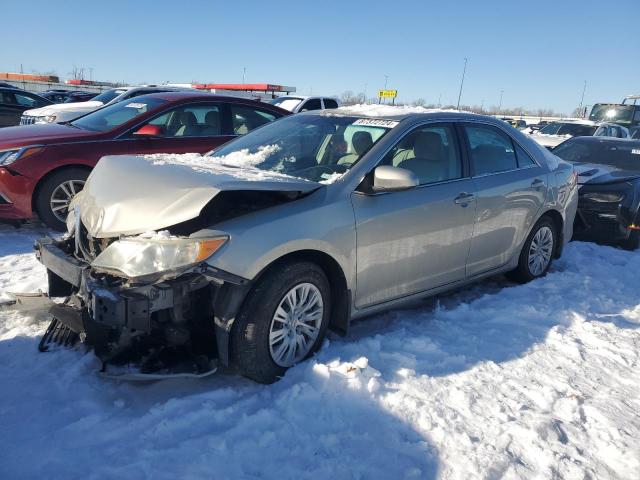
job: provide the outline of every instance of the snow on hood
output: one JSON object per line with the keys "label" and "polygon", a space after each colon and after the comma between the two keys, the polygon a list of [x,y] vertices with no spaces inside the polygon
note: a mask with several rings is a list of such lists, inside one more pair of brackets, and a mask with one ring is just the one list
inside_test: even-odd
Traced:
{"label": "snow on hood", "polygon": [[46,116],[61,112],[82,112],[94,110],[103,106],[103,103],[99,101],[88,101],[86,102],[66,103],[50,105],[49,106],[28,110],[24,112],[25,115],[34,116]]}
{"label": "snow on hood", "polygon": [[317,183],[281,174],[259,170],[248,165],[256,158],[249,155],[242,168],[234,167],[221,163],[212,157],[204,157],[198,154],[179,155],[166,154],[141,156],[104,156],[89,177],[82,192],[75,197],[72,203],[70,217],[73,222],[74,209],[79,209],[82,222],[91,236],[101,238],[140,234],[149,231],[157,231],[197,217],[204,206],[221,191],[245,190],[292,191],[309,192],[321,186]]}

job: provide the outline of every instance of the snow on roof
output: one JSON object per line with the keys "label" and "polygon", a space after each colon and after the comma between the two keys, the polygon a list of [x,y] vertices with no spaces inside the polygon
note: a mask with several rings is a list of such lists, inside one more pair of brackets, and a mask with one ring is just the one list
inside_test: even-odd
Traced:
{"label": "snow on roof", "polygon": [[[420,106],[399,106],[379,104],[355,104],[357,105],[343,106],[332,111],[341,113],[362,116],[381,117],[398,116],[402,116],[410,114],[446,112],[461,112],[463,111],[452,109],[430,109]],[[464,112],[468,114],[473,112]]]}

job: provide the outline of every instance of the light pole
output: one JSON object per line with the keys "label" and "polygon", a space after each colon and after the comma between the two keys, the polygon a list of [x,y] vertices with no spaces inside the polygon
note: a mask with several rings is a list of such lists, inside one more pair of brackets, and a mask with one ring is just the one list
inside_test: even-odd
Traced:
{"label": "light pole", "polygon": [[499,103],[498,114],[500,114],[501,110],[502,103],[503,99],[503,96],[504,90],[501,90],[500,95],[500,99]]}
{"label": "light pole", "polygon": [[364,85],[364,104],[367,104],[367,88],[368,84],[366,82]]}
{"label": "light pole", "polygon": [[586,79],[584,82],[582,94],[579,109],[580,115],[583,116],[583,114],[582,112],[584,99],[587,83]]}
{"label": "light pole", "polygon": [[468,60],[465,56],[464,62],[464,66],[461,81],[458,99],[457,106],[456,110],[459,110],[461,97],[466,70]]}
{"label": "light pole", "polygon": [[243,67],[242,82],[243,86],[245,82],[246,67]]}

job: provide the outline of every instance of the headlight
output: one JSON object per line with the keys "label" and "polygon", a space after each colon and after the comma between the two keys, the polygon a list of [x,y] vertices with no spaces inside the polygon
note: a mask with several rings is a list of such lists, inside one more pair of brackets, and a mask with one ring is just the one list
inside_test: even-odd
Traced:
{"label": "headlight", "polygon": [[154,238],[150,239],[138,237],[121,239],[113,243],[108,247],[92,262],[91,266],[99,270],[119,272],[131,278],[173,271],[182,268],[192,266],[207,259],[212,255],[229,239],[226,235],[221,237],[188,239],[180,238]]}
{"label": "headlight", "polygon": [[0,151],[0,166],[5,166],[9,165],[13,163],[19,158],[25,158],[34,154],[38,153],[44,149],[41,147],[24,147],[22,148]]}
{"label": "headlight", "polygon": [[598,192],[596,193],[586,193],[582,195],[584,199],[599,203],[616,203],[622,201],[625,195],[618,193]]}
{"label": "headlight", "polygon": [[48,115],[36,118],[35,123],[51,123],[55,121],[58,115],[54,114],[50,114],[52,115]]}

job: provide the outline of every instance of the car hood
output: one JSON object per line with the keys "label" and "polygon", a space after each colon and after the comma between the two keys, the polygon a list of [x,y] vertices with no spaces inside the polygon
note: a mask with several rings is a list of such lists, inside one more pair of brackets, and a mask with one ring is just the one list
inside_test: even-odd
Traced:
{"label": "car hood", "polygon": [[38,124],[23,126],[8,127],[0,129],[0,150],[31,145],[46,145],[56,143],[63,141],[87,140],[100,135],[99,133],[72,127],[66,125],[53,123],[51,124]]}
{"label": "car hood", "polygon": [[640,172],[637,171],[623,170],[607,165],[587,163],[577,163],[573,165],[578,175],[578,184],[583,185],[587,184],[591,185],[600,184],[606,184],[623,182],[640,178]]}
{"label": "car hood", "polygon": [[35,109],[28,110],[24,112],[24,115],[33,116],[46,116],[58,113],[83,113],[92,111],[103,106],[103,103],[99,101],[88,101],[86,102],[79,102],[66,104],[66,103],[51,105]]}
{"label": "car hood", "polygon": [[89,177],[82,192],[75,197],[70,208],[70,217],[67,222],[71,227],[78,213],[83,224],[93,238],[110,238],[125,235],[133,235],[164,229],[198,217],[203,208],[221,191],[270,191],[306,193],[321,187],[318,183],[274,173],[266,172],[253,168],[239,168],[220,165],[211,166],[206,164],[209,158],[194,154],[180,155],[114,156],[103,157]]}
{"label": "car hood", "polygon": [[548,148],[550,147],[554,147],[558,145],[566,140],[572,136],[568,135],[551,135],[545,134],[535,133],[530,135],[535,141],[544,146]]}

